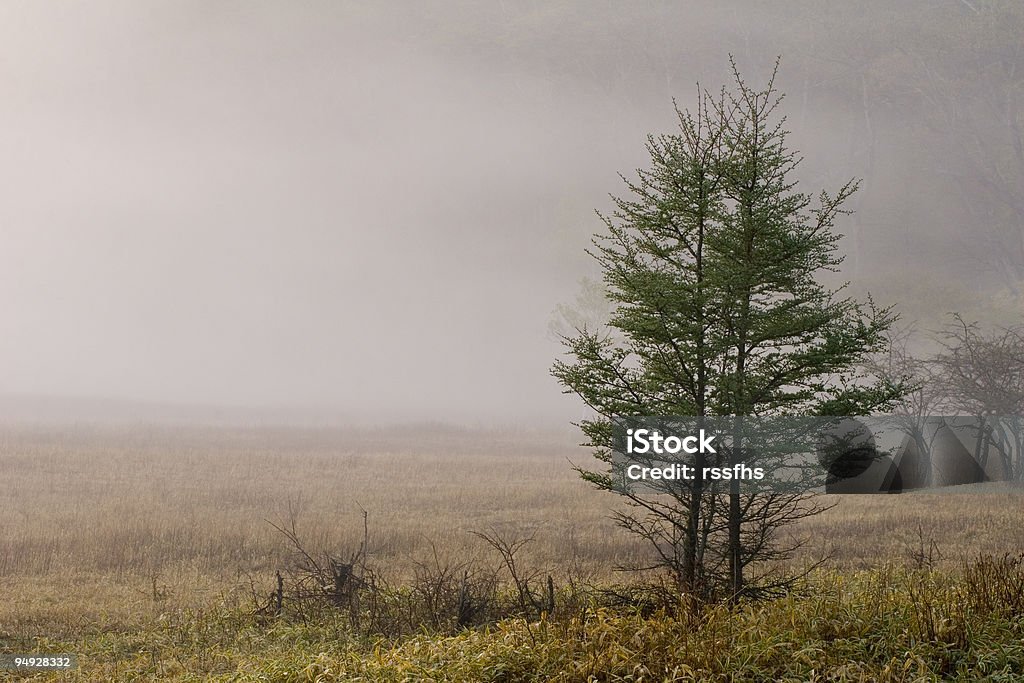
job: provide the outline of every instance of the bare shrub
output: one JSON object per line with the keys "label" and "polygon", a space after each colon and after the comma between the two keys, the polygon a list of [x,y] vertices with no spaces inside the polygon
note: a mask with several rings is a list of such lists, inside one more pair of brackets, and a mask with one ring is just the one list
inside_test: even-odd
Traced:
{"label": "bare shrub", "polygon": [[442,560],[435,546],[431,543],[432,555],[430,562],[417,562],[415,571],[402,611],[405,630],[414,631],[427,624],[440,632],[450,632],[491,622],[497,615],[498,578],[495,572],[477,566],[471,562],[454,562]]}
{"label": "bare shrub", "polygon": [[[284,582],[279,577],[277,593],[271,597],[275,612],[281,613],[285,599],[302,616],[306,616],[306,607],[317,609],[326,604],[336,609],[346,611],[352,626],[358,629],[363,613],[361,602],[364,595],[369,596],[371,606],[376,607],[377,582],[373,571],[366,566],[369,532],[367,511],[360,508],[363,520],[363,537],[357,549],[346,557],[324,549],[314,550],[300,537],[298,529],[299,505],[290,499],[287,504],[287,519],[279,524],[267,520],[268,524],[284,536],[293,551],[294,563],[287,571],[290,578],[287,598],[284,594]],[[371,620],[375,614],[371,611]]]}
{"label": "bare shrub", "polygon": [[1008,553],[998,557],[983,555],[973,562],[965,564],[963,571],[964,580],[968,588],[964,597],[972,609],[981,614],[995,614],[1013,618],[1024,616],[1024,554],[1014,555]]}

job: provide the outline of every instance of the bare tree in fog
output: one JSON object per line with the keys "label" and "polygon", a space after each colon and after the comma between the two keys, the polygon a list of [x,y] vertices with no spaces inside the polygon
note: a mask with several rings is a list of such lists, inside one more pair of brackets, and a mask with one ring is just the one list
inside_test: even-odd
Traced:
{"label": "bare tree in fog", "polygon": [[1002,327],[986,332],[976,323],[969,323],[960,314],[954,314],[954,321],[940,336],[944,348],[932,361],[938,371],[935,376],[944,384],[948,405],[957,412],[972,415],[1024,415],[1024,327]]}
{"label": "bare tree in fog", "polygon": [[891,409],[896,426],[913,441],[922,459],[922,471],[925,475],[924,485],[928,484],[931,474],[930,460],[931,446],[927,425],[929,416],[941,414],[947,398],[946,393],[938,376],[936,365],[928,358],[915,354],[914,350],[918,335],[914,326],[899,329],[893,328],[887,333],[888,341],[884,352],[869,358],[866,367],[870,373],[904,387],[904,393]]}
{"label": "bare tree in fog", "polygon": [[942,350],[930,361],[936,368],[935,376],[944,392],[946,402],[952,412],[978,417],[982,426],[976,455],[982,465],[986,464],[992,444],[1001,459],[1002,476],[1010,481],[1024,478],[1024,433],[1019,419],[989,419],[1024,416],[1024,330],[1021,326],[997,328],[984,332],[977,323],[969,323],[959,315],[954,315],[954,322],[941,334]]}

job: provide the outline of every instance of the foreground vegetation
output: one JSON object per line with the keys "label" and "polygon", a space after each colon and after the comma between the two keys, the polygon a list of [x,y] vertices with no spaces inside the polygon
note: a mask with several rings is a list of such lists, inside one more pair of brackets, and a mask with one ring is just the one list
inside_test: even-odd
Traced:
{"label": "foreground vegetation", "polygon": [[567,613],[530,621],[512,617],[487,626],[450,633],[424,632],[389,639],[352,633],[342,615],[325,611],[315,621],[286,614],[266,620],[225,604],[205,610],[188,609],[165,613],[146,628],[121,633],[95,629],[66,640],[40,638],[4,646],[80,653],[80,668],[69,680],[378,681],[682,681],[714,679],[741,681],[780,680],[821,681],[1018,680],[1024,675],[1024,576],[1018,561],[1006,558],[975,563],[956,573],[885,567],[847,575],[820,571],[789,596],[766,603],[711,607],[697,611],[661,609],[650,613],[637,609],[601,607],[596,601]]}

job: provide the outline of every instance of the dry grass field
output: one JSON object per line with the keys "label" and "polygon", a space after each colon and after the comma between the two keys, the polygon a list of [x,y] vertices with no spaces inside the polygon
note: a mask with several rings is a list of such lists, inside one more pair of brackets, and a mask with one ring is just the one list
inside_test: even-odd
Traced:
{"label": "dry grass field", "polygon": [[[294,429],[148,426],[130,427],[8,425],[0,431],[0,576],[6,598],[0,602],[0,644],[148,628],[175,613],[219,606],[246,607],[255,589],[265,592],[276,570],[294,561],[286,540],[267,522],[286,523],[292,513],[307,547],[347,556],[362,538],[362,508],[369,514],[369,562],[388,580],[399,582],[423,563],[471,558],[498,563],[472,531],[494,531],[511,538],[533,535],[523,560],[562,579],[569,573],[599,581],[613,580],[615,565],[641,557],[646,549],[607,520],[613,497],[590,489],[572,470],[570,461],[589,465],[587,452],[573,445],[572,432],[477,431],[431,426],[396,429]],[[913,565],[923,549],[941,565],[958,566],[966,557],[1024,551],[1024,496],[1009,494],[963,495],[906,494],[897,496],[842,497],[834,508],[791,531],[809,540],[797,565],[828,555],[832,568],[846,572],[892,563]]]}
{"label": "dry grass field", "polygon": [[[615,497],[593,490],[578,478],[570,463],[590,465],[588,451],[575,446],[572,432],[468,431],[442,427],[367,430],[188,427],[7,426],[0,433],[0,576],[8,580],[101,576],[151,589],[152,578],[171,592],[189,592],[188,580],[199,586],[229,586],[243,577],[269,575],[289,561],[290,548],[268,522],[283,523],[295,511],[298,530],[311,546],[345,555],[357,547],[362,535],[361,508],[369,513],[370,553],[375,565],[396,579],[435,553],[460,556],[486,552],[470,531],[496,531],[510,537],[534,535],[529,551],[530,561],[556,570],[571,566],[597,578],[607,578],[617,565],[635,558],[644,550],[607,520]],[[937,544],[943,560],[954,563],[964,556],[1024,550],[1024,496],[1009,493],[980,495],[845,496],[834,501],[837,507],[791,530],[809,540],[802,561],[828,554],[836,568],[867,568],[884,559],[910,559],[922,542]]]}
{"label": "dry grass field", "polygon": [[389,580],[401,581],[419,562],[476,556],[489,561],[482,543],[470,531],[496,531],[508,537],[535,535],[528,552],[530,561],[556,570],[577,557],[575,570],[599,576],[637,550],[605,518],[606,498],[576,479],[566,456],[582,460],[587,454],[572,448],[572,437],[551,443],[550,435],[506,432],[475,433],[436,427],[393,430],[317,430],[212,428],[6,427],[0,435],[0,577],[15,597],[0,604],[0,633],[73,632],[89,623],[136,623],[174,606],[200,606],[222,598],[246,599],[253,583],[269,585],[277,569],[286,567],[294,560],[288,542],[267,522],[286,523],[294,511],[299,533],[310,548],[344,556],[356,550],[362,537],[361,507],[368,512],[371,563]]}

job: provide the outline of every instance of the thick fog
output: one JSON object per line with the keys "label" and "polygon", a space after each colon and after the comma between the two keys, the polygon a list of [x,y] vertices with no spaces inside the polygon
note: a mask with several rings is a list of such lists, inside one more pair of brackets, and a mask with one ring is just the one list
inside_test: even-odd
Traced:
{"label": "thick fog", "polygon": [[574,300],[582,277],[595,274],[583,250],[601,225],[594,214],[645,159],[644,137],[673,128],[673,96],[684,109],[693,100],[697,82],[712,89],[728,82],[730,52],[751,85],[761,85],[779,54],[792,145],[803,152],[802,179],[811,192],[862,176],[855,215],[841,222],[850,284],[931,324],[948,309],[1005,322],[1020,316],[1019,282],[1024,271],[1024,157],[1020,156],[1024,24],[1015,2],[916,1],[863,3],[751,2],[724,3],[500,2],[493,3],[7,2],[0,5],[0,402],[8,411],[49,401],[74,413],[76,401],[103,400],[116,411],[133,402],[163,406],[198,406],[287,419],[491,421],[563,420],[583,413],[547,374],[560,349],[549,328],[557,305]]}

